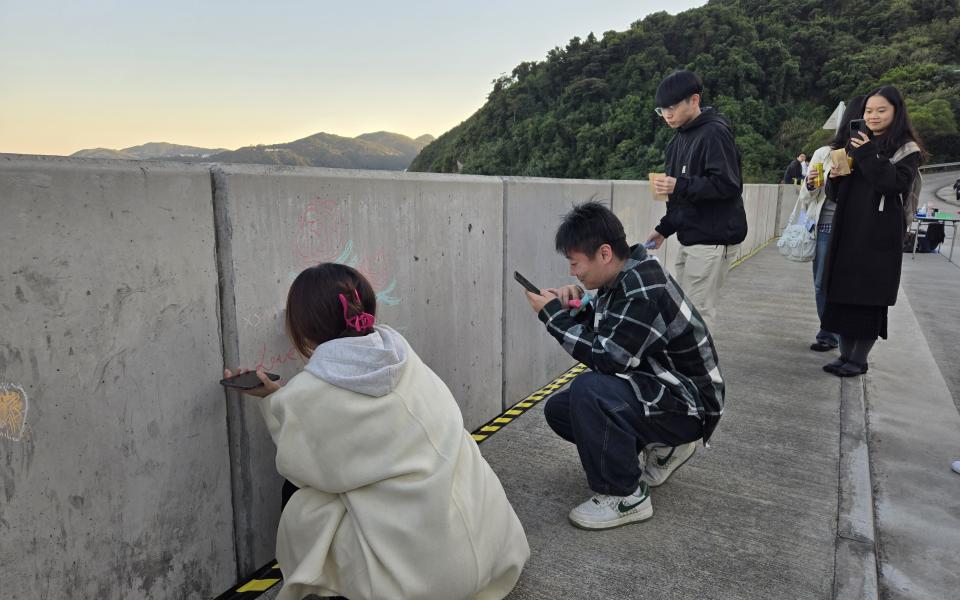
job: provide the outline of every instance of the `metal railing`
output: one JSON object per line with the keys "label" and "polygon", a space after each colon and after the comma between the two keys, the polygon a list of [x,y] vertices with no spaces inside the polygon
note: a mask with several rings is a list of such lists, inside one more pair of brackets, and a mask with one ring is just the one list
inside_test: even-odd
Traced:
{"label": "metal railing", "polygon": [[960,170],[960,162],[953,162],[951,163],[945,163],[930,165],[926,165],[919,167],[920,171],[924,173],[930,173],[956,170]]}

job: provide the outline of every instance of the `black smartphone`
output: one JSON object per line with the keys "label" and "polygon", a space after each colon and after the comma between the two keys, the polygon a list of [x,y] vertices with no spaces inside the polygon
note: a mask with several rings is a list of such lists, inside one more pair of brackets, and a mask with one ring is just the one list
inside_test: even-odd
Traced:
{"label": "black smartphone", "polygon": [[854,119],[849,122],[849,133],[851,138],[859,138],[858,132],[867,133],[868,130],[864,119]]}
{"label": "black smartphone", "polygon": [[[247,390],[256,388],[263,385],[255,371],[249,371],[244,373],[232,376],[232,377],[220,380],[220,384],[226,387]],[[276,374],[267,372],[266,375],[272,381],[280,380],[280,376]]]}
{"label": "black smartphone", "polygon": [[534,285],[528,280],[522,276],[519,272],[515,271],[514,276],[515,280],[520,283],[523,287],[532,293],[539,295],[541,295],[541,289]]}

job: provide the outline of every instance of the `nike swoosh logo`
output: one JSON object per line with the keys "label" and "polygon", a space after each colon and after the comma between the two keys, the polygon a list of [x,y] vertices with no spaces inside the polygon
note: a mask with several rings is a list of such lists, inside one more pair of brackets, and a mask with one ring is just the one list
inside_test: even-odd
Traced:
{"label": "nike swoosh logo", "polygon": [[657,456],[656,461],[657,465],[661,467],[667,466],[670,460],[673,456],[676,448],[671,448],[670,452],[664,457]]}
{"label": "nike swoosh logo", "polygon": [[647,498],[645,498],[631,505],[625,505],[622,499],[620,502],[619,501],[617,508],[619,512],[623,513],[627,512],[640,505]]}

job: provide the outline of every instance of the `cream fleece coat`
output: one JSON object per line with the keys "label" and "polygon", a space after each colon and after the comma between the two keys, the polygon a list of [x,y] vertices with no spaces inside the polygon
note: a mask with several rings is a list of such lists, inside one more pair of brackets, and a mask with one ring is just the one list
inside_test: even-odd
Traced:
{"label": "cream fleece coat", "polygon": [[319,346],[304,371],[261,403],[262,412],[277,449],[276,465],[279,473],[301,488],[293,495],[281,515],[277,540],[277,558],[285,577],[279,600],[299,600],[308,594],[346,596],[349,600],[432,599],[502,599],[514,586],[530,553],[524,533],[499,481],[463,427],[462,416],[450,391],[395,330],[377,325],[375,333],[357,338],[342,338]]}
{"label": "cream fleece coat", "polygon": [[[799,196],[800,208],[804,210],[818,222],[820,213],[826,198],[825,190],[826,184],[812,191],[807,189],[805,182],[800,187]],[[830,146],[824,146],[817,149],[814,153],[809,162],[811,166],[818,162],[823,162],[824,175],[825,181],[829,174],[832,164],[830,153],[832,149]]]}

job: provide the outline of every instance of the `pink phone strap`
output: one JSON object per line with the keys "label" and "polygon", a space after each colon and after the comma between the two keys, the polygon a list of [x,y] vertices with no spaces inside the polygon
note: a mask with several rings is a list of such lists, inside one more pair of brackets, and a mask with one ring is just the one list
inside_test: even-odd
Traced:
{"label": "pink phone strap", "polygon": [[[354,328],[357,332],[361,332],[374,326],[375,320],[375,316],[365,312],[352,317],[348,316],[348,303],[344,294],[340,293],[338,296],[344,312],[344,318],[348,327]],[[354,295],[358,303],[362,306],[358,291],[355,288]]]}

